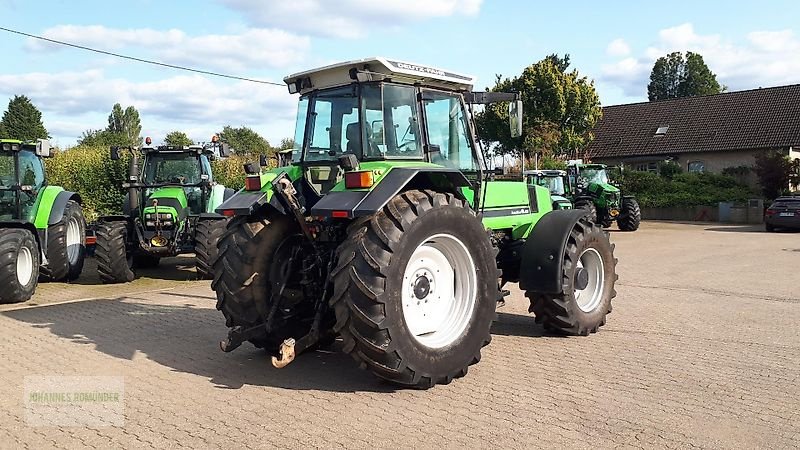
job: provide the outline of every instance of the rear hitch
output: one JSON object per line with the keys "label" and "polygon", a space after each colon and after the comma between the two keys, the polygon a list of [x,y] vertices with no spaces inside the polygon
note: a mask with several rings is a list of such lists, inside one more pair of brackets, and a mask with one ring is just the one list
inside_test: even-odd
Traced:
{"label": "rear hitch", "polygon": [[296,341],[292,338],[287,338],[281,345],[279,351],[279,357],[273,356],[272,359],[272,363],[275,368],[283,368],[289,364],[293,361],[296,355],[295,351],[295,347]]}

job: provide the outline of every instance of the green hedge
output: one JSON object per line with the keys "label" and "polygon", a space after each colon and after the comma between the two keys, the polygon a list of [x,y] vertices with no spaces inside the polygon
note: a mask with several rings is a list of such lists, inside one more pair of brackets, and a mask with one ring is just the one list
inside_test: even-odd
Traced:
{"label": "green hedge", "polygon": [[714,206],[721,202],[743,202],[750,198],[756,198],[760,196],[753,188],[739,182],[731,176],[706,173],[686,173],[674,174],[671,180],[656,173],[625,170],[622,182],[622,190],[625,195],[635,195],[641,206],[654,207],[695,206],[705,205]]}

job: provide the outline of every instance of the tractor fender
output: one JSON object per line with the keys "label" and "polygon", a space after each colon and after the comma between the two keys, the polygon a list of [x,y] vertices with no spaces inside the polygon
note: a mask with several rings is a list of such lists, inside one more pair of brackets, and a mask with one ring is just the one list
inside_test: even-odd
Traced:
{"label": "tractor fender", "polygon": [[520,271],[520,289],[524,290],[549,294],[558,294],[562,292],[563,276],[562,272],[565,247],[573,227],[579,220],[587,215],[587,211],[579,209],[553,211],[546,214],[538,221],[531,232],[522,249],[522,257]]}
{"label": "tractor fender", "polygon": [[57,195],[52,204],[48,220],[48,225],[54,225],[61,221],[68,201],[73,200],[82,205],[82,200],[79,194],[68,191],[60,191]]}
{"label": "tractor fender", "polygon": [[463,196],[458,188],[472,185],[460,170],[442,167],[397,167],[389,171],[378,183],[375,187],[368,191],[356,191],[352,190],[329,192],[318,202],[312,207],[311,214],[318,216],[331,217],[333,211],[346,211],[349,218],[368,216],[380,210],[393,198],[401,192],[410,189],[431,189],[450,192],[459,196]]}
{"label": "tractor fender", "polygon": [[624,195],[623,194],[622,199],[634,199],[635,201],[635,196],[633,195]]}

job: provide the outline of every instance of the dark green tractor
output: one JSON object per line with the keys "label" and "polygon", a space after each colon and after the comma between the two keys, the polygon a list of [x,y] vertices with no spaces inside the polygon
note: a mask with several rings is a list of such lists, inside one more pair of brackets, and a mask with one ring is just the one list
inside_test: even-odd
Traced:
{"label": "dark green tractor", "polygon": [[569,184],[572,190],[571,199],[575,208],[587,210],[589,219],[607,228],[615,221],[621,231],[634,231],[638,229],[641,221],[641,212],[640,207],[635,197],[623,195],[618,187],[609,180],[606,164],[584,164],[581,160],[569,161],[567,171]]}
{"label": "dark green tractor", "polygon": [[546,328],[563,334],[586,335],[597,331],[610,311],[616,277],[614,251],[606,232],[586,219],[585,210],[553,210],[550,194],[545,188],[518,181],[491,181],[475,132],[472,105],[509,101],[513,135],[521,132],[521,103],[515,93],[471,92],[473,78],[443,70],[380,58],[346,62],[286,77],[290,93],[300,93],[292,164],[264,171],[256,164],[246,164],[246,187],[221,205],[217,211],[232,218],[220,241],[212,285],[230,332],[220,347],[227,352],[248,341],[272,354],[275,367],[285,367],[302,351],[341,337],[343,351],[380,377],[402,385],[428,387],[463,376],[491,340],[490,329],[497,306],[508,293],[502,285],[519,282],[531,302],[530,310]]}
{"label": "dark green tractor", "polygon": [[233,190],[215,182],[210,164],[219,149],[220,157],[228,156],[228,145],[216,143],[204,146],[151,146],[147,137],[146,146],[139,148],[111,148],[111,158],[116,160],[120,159],[120,150],[130,151],[129,179],[123,186],[127,191],[123,207],[123,214],[101,217],[96,230],[96,247],[95,251],[100,279],[106,284],[133,281],[136,268],[157,267],[161,258],[194,252],[198,278],[211,278],[211,262],[216,258],[217,250],[216,243],[224,231],[227,219],[214,211],[227,198],[233,195]]}
{"label": "dark green tractor", "polygon": [[86,251],[85,238],[86,223],[82,212],[80,196],[61,187],[48,185],[42,158],[50,156],[50,143],[46,140],[27,142],[2,139],[0,143],[0,283],[3,287],[0,291],[0,303],[12,303],[28,300],[33,294],[40,278],[47,281],[70,281],[78,278],[82,270]]}

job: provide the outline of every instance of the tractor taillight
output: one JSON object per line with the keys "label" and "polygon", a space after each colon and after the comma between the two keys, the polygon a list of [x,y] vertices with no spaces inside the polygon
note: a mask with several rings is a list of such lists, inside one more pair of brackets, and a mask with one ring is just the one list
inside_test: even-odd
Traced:
{"label": "tractor taillight", "polygon": [[246,177],[245,184],[245,190],[252,191],[257,191],[261,189],[261,175],[250,176]]}
{"label": "tractor taillight", "polygon": [[331,217],[334,218],[348,218],[349,214],[348,211],[345,211],[335,210],[331,212]]}
{"label": "tractor taillight", "polygon": [[372,171],[356,171],[352,172],[345,172],[345,187],[349,189],[368,188],[373,186],[374,182],[374,177]]}
{"label": "tractor taillight", "polygon": [[232,217],[235,215],[235,211],[230,209],[227,209],[222,211],[223,216],[228,217]]}

